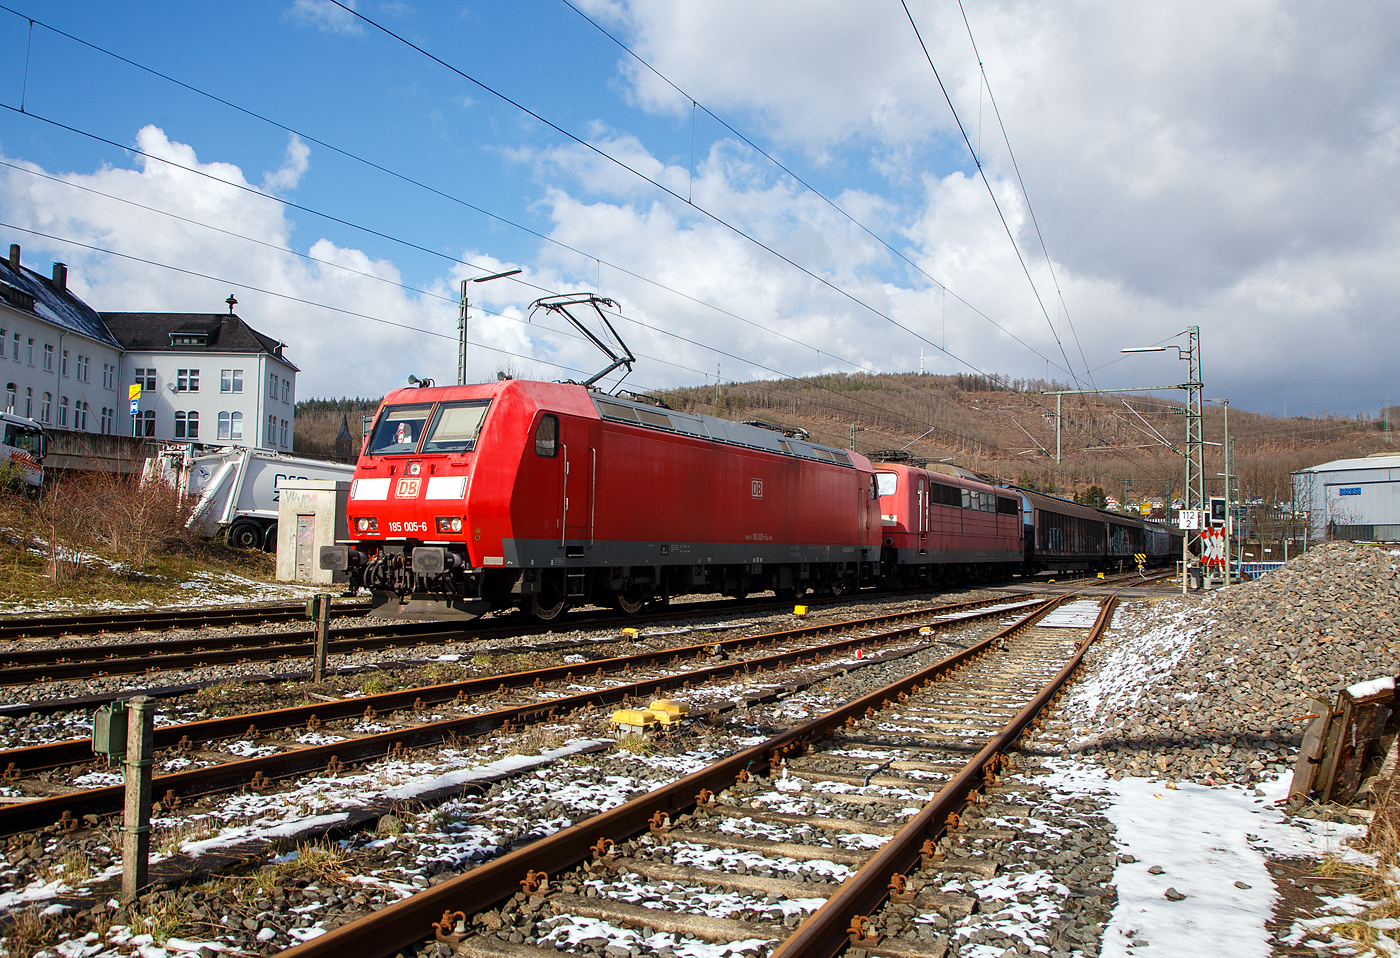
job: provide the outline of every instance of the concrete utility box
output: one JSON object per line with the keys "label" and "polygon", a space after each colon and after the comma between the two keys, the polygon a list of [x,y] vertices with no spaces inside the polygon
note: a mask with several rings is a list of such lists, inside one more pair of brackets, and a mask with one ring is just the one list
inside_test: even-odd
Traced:
{"label": "concrete utility box", "polygon": [[318,559],[320,547],[334,545],[338,539],[349,539],[345,512],[351,483],[343,481],[310,479],[286,479],[279,484],[279,507],[276,573],[278,581],[327,584],[344,580],[344,574],[320,569]]}

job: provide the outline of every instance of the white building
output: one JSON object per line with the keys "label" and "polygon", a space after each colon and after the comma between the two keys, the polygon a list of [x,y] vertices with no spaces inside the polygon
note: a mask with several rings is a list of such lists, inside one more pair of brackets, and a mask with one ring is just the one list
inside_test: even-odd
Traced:
{"label": "white building", "polygon": [[67,289],[67,266],[54,262],[49,279],[22,265],[20,246],[10,245],[8,259],[0,260],[0,380],[5,410],[39,421],[49,429],[111,434],[117,430],[117,413],[125,394],[117,380],[122,348],[98,314]]}
{"label": "white building", "polygon": [[[123,349],[119,378],[122,403],[118,426],[129,436],[134,428],[140,437],[212,444],[228,443],[285,452],[293,449],[296,366],[283,357],[283,344],[251,328],[232,312],[225,314],[134,313],[102,313],[102,318]],[[142,385],[137,422],[133,424],[126,392],[131,384]]]}
{"label": "white building", "polygon": [[1364,458],[1339,460],[1318,465],[1293,474],[1294,500],[1299,507],[1310,511],[1310,533],[1313,537],[1362,541],[1400,541],[1400,454],[1380,453]]}

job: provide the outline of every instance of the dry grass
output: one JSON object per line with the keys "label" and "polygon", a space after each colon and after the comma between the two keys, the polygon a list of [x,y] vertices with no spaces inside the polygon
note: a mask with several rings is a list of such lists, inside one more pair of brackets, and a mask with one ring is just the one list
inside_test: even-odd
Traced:
{"label": "dry grass", "polygon": [[185,937],[194,932],[196,923],[183,902],[178,898],[166,899],[159,897],[129,906],[130,928],[137,934],[150,934],[157,945],[163,945],[168,939]]}
{"label": "dry grass", "polygon": [[324,887],[324,883],[344,883],[351,877],[347,867],[352,855],[333,840],[299,843],[295,859],[264,866],[253,878],[247,889],[265,895],[286,887],[297,879],[312,882]]}
{"label": "dry grass", "polygon": [[538,755],[545,751],[558,748],[564,745],[569,740],[561,731],[534,724],[519,734],[506,752],[507,755]]}
{"label": "dry grass", "polygon": [[42,914],[43,906],[37,906],[13,913],[13,924],[0,939],[4,945],[5,954],[13,958],[30,958],[51,944],[57,936],[57,921]]}
{"label": "dry grass", "polygon": [[77,477],[53,475],[38,500],[29,498],[0,482],[0,593],[31,600],[118,601],[167,600],[181,593],[180,585],[192,572],[218,570],[256,577],[269,575],[274,559],[258,550],[232,550],[185,528],[190,503],[180,501],[170,489],[159,484],[143,487],[132,479],[94,472]]}
{"label": "dry grass", "polygon": [[186,819],[176,826],[157,830],[152,836],[152,844],[160,853],[173,856],[179,854],[183,843],[190,841],[198,841],[210,838],[219,833],[226,826],[221,820],[210,818]]}
{"label": "dry grass", "polygon": [[94,873],[91,865],[86,856],[76,849],[66,849],[59,856],[48,859],[35,873],[44,883],[60,879],[67,885],[74,888],[93,877]]}
{"label": "dry grass", "polygon": [[383,672],[376,671],[370,673],[359,680],[358,686],[361,693],[365,695],[376,695],[390,690],[393,686],[392,677]]}
{"label": "dry grass", "polygon": [[656,744],[644,734],[626,734],[618,739],[617,750],[635,755],[650,755],[656,751]]}

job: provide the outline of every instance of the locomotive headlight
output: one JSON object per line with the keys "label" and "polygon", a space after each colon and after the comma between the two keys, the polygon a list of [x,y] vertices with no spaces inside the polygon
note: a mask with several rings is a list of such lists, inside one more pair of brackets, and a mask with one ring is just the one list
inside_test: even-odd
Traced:
{"label": "locomotive headlight", "polygon": [[463,526],[461,517],[436,517],[436,523],[437,531],[442,534],[451,533],[461,533]]}
{"label": "locomotive headlight", "polygon": [[356,527],[357,531],[362,533],[369,532],[377,532],[377,518],[371,517],[361,517],[356,520]]}

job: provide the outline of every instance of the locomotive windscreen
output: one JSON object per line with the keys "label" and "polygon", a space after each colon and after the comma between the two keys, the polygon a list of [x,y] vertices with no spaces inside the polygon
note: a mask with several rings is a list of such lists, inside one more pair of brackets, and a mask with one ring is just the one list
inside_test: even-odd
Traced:
{"label": "locomotive windscreen", "polygon": [[473,449],[491,400],[474,400],[459,402],[445,402],[440,405],[429,426],[428,433],[421,450],[424,454],[446,452],[465,452]]}
{"label": "locomotive windscreen", "polygon": [[431,403],[389,406],[380,418],[369,451],[370,455],[410,454],[415,452],[427,418],[433,407]]}

